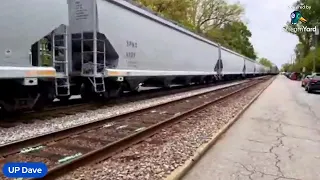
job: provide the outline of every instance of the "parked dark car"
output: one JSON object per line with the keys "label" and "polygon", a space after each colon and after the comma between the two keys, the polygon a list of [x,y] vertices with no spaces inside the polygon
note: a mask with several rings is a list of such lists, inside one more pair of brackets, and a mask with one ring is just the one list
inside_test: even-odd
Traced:
{"label": "parked dark car", "polygon": [[299,74],[299,73],[294,72],[290,75],[290,79],[293,80],[298,80]]}
{"label": "parked dark car", "polygon": [[320,76],[316,75],[318,74],[313,74],[310,78],[309,82],[305,85],[305,89],[308,93],[312,93],[311,92],[320,90]]}

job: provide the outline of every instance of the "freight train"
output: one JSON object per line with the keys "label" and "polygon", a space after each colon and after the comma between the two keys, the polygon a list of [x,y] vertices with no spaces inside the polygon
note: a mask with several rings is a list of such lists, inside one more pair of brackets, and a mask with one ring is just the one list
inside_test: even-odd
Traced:
{"label": "freight train", "polygon": [[37,109],[43,107],[45,103],[51,102],[55,98],[62,100],[68,100],[70,96],[80,94],[83,99],[100,99],[116,97],[124,91],[134,91],[140,86],[167,87],[173,84],[208,83],[220,80],[250,77],[270,74],[272,70],[244,56],[219,45],[183,28],[176,23],[158,16],[154,13],[131,2],[122,0],[31,0],[27,1],[11,0],[6,0],[0,5],[0,104],[2,109],[10,112],[23,109]]}

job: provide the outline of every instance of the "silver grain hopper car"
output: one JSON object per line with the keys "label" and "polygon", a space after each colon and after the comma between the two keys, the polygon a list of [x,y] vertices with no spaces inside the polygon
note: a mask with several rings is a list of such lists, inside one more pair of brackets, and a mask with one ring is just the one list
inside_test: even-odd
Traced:
{"label": "silver grain hopper car", "polygon": [[270,69],[270,73],[271,75],[275,75],[279,74],[279,70],[277,66],[274,64],[273,65]]}
{"label": "silver grain hopper car", "polygon": [[231,79],[263,75],[263,66],[252,60],[219,45],[181,27],[175,23],[160,17],[148,10],[139,7],[127,1],[119,0],[39,0],[26,1],[7,0],[0,6],[0,49],[3,53],[0,60],[0,73],[1,87],[7,87],[1,89],[1,104],[6,107],[15,108],[20,106],[20,100],[28,99],[25,104],[30,107],[51,100],[55,97],[65,101],[72,95],[80,94],[84,98],[91,99],[95,97],[102,97],[106,98],[118,96],[122,91],[133,91],[140,85],[166,87],[172,84],[206,83],[222,79]]}
{"label": "silver grain hopper car", "polygon": [[[84,1],[86,0],[69,0],[69,31],[71,39],[72,52],[70,52],[70,59],[72,63],[70,65],[71,85],[77,88],[71,88],[73,93],[78,93],[79,88],[82,96],[91,98],[94,93],[102,94],[105,97],[115,96],[124,90],[131,91],[135,89],[141,84],[144,86],[155,86],[166,87],[172,84],[178,84],[201,83],[213,81],[223,78],[231,79],[253,75],[260,75],[264,74],[262,71],[252,72],[252,61],[248,61],[248,65],[251,69],[248,73],[246,72],[245,57],[189,31],[168,20],[164,19],[145,9],[140,8],[128,1],[108,0]],[[86,18],[77,17],[81,15]]]}
{"label": "silver grain hopper car", "polygon": [[255,61],[248,58],[244,58],[245,60],[245,69],[246,77],[253,77],[257,75],[259,74],[256,71],[256,63]]}
{"label": "silver grain hopper car", "polygon": [[38,0],[28,1],[5,0],[1,3],[0,10],[0,96],[0,102],[1,110],[5,110],[10,112],[21,109],[29,109],[35,107],[40,107],[46,101],[51,101],[54,94],[53,84],[56,73],[55,69],[51,66],[39,66],[38,62],[42,59],[47,59],[52,57],[45,49],[47,48],[46,42],[41,40],[46,34],[54,29],[57,25],[67,23],[67,18],[65,14],[61,13],[61,9],[67,12],[67,8],[62,0],[58,1]]}

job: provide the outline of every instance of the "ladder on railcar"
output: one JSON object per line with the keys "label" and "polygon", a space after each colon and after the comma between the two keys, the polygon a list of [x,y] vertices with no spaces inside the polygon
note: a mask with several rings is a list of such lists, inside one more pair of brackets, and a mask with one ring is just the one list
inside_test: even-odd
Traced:
{"label": "ladder on railcar", "polygon": [[95,92],[100,93],[105,92],[104,74],[105,68],[105,64],[106,60],[105,53],[106,49],[104,41],[98,39],[94,34],[82,32],[81,35],[81,73],[82,76],[88,77],[94,88]]}
{"label": "ladder on railcar", "polygon": [[55,87],[56,95],[61,97],[62,96],[70,96],[70,82],[69,78],[68,59],[68,43],[67,27],[65,26],[60,26],[59,28],[55,30],[52,34],[52,47],[53,67],[56,69],[57,75],[55,82]]}

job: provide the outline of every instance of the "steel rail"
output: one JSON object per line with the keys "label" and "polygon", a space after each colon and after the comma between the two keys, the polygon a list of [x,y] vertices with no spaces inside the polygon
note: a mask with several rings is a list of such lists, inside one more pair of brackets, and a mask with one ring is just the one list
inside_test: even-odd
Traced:
{"label": "steel rail", "polygon": [[[197,105],[203,104],[201,100],[201,95],[210,99],[206,100],[212,100],[208,97],[214,97],[211,99],[216,99],[215,96],[220,98],[221,96],[226,97],[234,94],[248,88],[253,86],[262,81],[259,81],[267,78],[265,77],[260,78],[252,79],[255,81],[246,81],[220,88],[200,93],[179,99],[163,103],[153,106],[130,112],[105,119],[100,120],[86,124],[80,125],[59,131],[23,140],[0,146],[0,155],[4,157],[3,161],[5,162],[11,158],[7,159],[6,156],[14,154],[18,154],[22,148],[30,147],[34,147],[40,145],[44,145],[46,146],[58,141],[65,139],[70,139],[74,135],[84,134],[95,129],[98,129],[109,122],[120,122],[128,117],[132,118],[133,117],[138,115],[140,118],[140,113],[149,113],[149,109],[164,108],[169,108],[166,106],[172,107],[172,105],[176,103],[185,104],[184,100],[189,99],[193,102],[195,102],[191,99],[200,97],[200,101],[196,103],[197,108],[192,108],[196,105],[190,106],[189,111],[183,110],[187,112],[178,115],[172,116],[169,112],[169,116],[164,118],[164,120],[159,123],[156,121],[151,124],[147,124],[147,128],[137,133],[131,132],[123,138],[119,140],[118,139],[107,143],[102,149],[108,147],[108,151],[105,151],[108,157],[122,149],[124,149],[137,142],[141,141],[144,137],[152,135],[156,132],[150,131],[152,129],[157,128],[158,125],[161,130],[162,125],[171,124],[170,121],[174,121],[174,119],[181,117],[196,110],[198,108],[203,107]],[[61,165],[55,166],[49,171],[49,175],[45,177],[45,179],[49,178],[58,177],[74,169],[79,167],[79,162],[74,168],[75,165],[69,162],[67,162]],[[94,148],[89,151],[85,152],[85,154],[75,159],[76,161],[80,158],[90,156],[96,161],[100,159],[93,154],[98,153],[102,150]],[[238,86],[241,87],[245,86],[246,87],[234,92],[233,88]],[[65,165],[69,165],[71,169],[64,172]],[[231,91],[228,95],[223,95],[228,92]],[[220,99],[208,102],[212,103]],[[101,160],[105,159],[105,157],[101,157]],[[63,170],[59,169],[62,165]],[[227,88],[227,92],[223,91]],[[57,174],[57,171],[62,172]],[[208,104],[205,100],[205,104]],[[122,142],[125,145],[121,145]],[[50,174],[54,172],[52,176]],[[218,94],[215,95],[216,91]],[[54,169],[58,168],[58,170]]]}
{"label": "steel rail", "polygon": [[[98,149],[90,152],[73,160],[60,165],[56,166],[49,170],[46,176],[40,179],[53,179],[57,178],[74,170],[82,166],[95,162],[99,162],[113,155],[118,152],[127,148],[155,134],[160,130],[173,124],[178,122],[185,117],[190,115],[208,106],[222,101],[237,94],[255,86],[260,83],[265,81],[258,80],[258,81],[254,83],[220,97],[217,99],[212,100],[203,104],[174,116],[151,126],[139,132],[132,134],[117,141],[113,142]],[[222,89],[231,88],[229,87],[222,88]]]}
{"label": "steel rail", "polygon": [[169,89],[164,89],[162,88],[146,90],[139,92],[132,92],[126,93],[121,97],[117,99],[111,99],[106,102],[85,102],[80,99],[72,99],[67,102],[56,102],[53,104],[40,111],[29,111],[13,114],[0,121],[0,127],[7,128],[15,127],[19,123],[32,123],[32,119],[43,119],[51,117],[60,117],[66,115],[70,115],[75,114],[80,111],[83,111],[83,109],[87,109],[92,110],[104,107],[111,106],[134,101],[143,100],[150,98],[154,98],[169,95],[186,92],[188,91],[195,90],[207,87],[211,87],[239,81],[235,80],[233,81],[229,81],[212,84],[194,84],[190,86],[176,86]]}
{"label": "steel rail", "polygon": [[[153,108],[159,107],[175,102],[180,102],[194,96],[189,97],[185,97],[177,100],[161,103],[154,106],[143,108],[122,114],[112,116],[108,118],[102,119],[84,124],[73,126],[68,128],[53,132],[45,134],[13,142],[0,146],[0,156],[6,156],[17,153],[23,148],[28,147],[34,147],[52,141],[56,141],[61,140],[70,136],[74,134],[79,134],[95,128],[97,128],[104,124],[131,116],[134,114],[140,113],[144,111],[147,111]],[[222,90],[250,82],[251,81],[246,81],[238,84],[235,84],[210,91],[197,94],[195,96],[203,95],[211,93],[214,91]],[[252,79],[255,80],[260,80],[258,79]]]}

